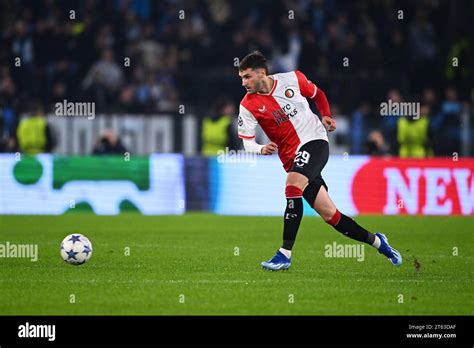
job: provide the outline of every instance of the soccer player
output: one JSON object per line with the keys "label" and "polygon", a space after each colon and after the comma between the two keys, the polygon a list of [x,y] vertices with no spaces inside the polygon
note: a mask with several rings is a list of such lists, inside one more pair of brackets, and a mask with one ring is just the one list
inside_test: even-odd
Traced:
{"label": "soccer player", "polygon": [[[313,83],[300,71],[268,75],[267,59],[258,50],[246,55],[239,65],[239,75],[242,80],[242,85],[248,92],[241,101],[238,120],[238,135],[242,139],[246,151],[270,156],[277,150],[287,175],[285,192],[287,203],[284,214],[283,243],[272,259],[261,264],[267,270],[287,270],[291,264],[291,254],[303,213],[303,197],[324,220],[338,231],[350,238],[373,246],[396,266],[400,266],[403,262],[400,253],[389,245],[387,237],[381,233],[372,234],[347,216],[338,211],[328,194],[328,188],[320,173],[328,161],[329,151],[327,131],[331,132],[336,129],[336,121],[332,118],[328,102],[324,92]],[[255,142],[255,132],[258,123],[271,142],[263,146]],[[315,103],[321,115],[322,122],[310,109],[308,99]]]}

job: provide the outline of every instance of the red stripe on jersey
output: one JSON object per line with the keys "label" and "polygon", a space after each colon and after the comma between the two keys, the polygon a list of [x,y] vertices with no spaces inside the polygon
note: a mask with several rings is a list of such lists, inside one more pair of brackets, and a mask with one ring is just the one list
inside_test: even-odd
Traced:
{"label": "red stripe on jersey", "polygon": [[319,89],[309,80],[307,78],[302,72],[297,70],[295,73],[296,74],[300,91],[303,96],[312,100],[317,106],[321,116],[331,116],[329,104],[325,94],[323,90]]}
{"label": "red stripe on jersey", "polygon": [[250,139],[255,138],[255,136],[246,136],[238,134],[239,138]]}
{"label": "red stripe on jersey", "polygon": [[301,71],[297,70],[295,73],[297,77],[298,83],[300,90],[301,95],[307,98],[310,98],[315,96],[316,88],[316,86],[309,80],[307,78]]}
{"label": "red stripe on jersey", "polygon": [[272,95],[274,91],[275,90],[278,83],[278,81],[276,80],[274,80],[274,84],[269,94]]}
{"label": "red stripe on jersey", "polygon": [[273,86],[269,93],[256,93],[259,95],[267,96],[272,95],[276,88],[278,83],[278,80],[273,80],[274,82]]}
{"label": "red stripe on jersey", "polygon": [[276,118],[276,117],[285,115],[280,106],[274,97],[270,95],[251,94],[247,94],[244,98],[241,103],[244,107],[252,113],[265,133],[271,141],[276,143],[278,147],[278,154],[285,170],[289,171],[292,165],[296,150],[301,141],[290,119],[287,120],[278,124]]}

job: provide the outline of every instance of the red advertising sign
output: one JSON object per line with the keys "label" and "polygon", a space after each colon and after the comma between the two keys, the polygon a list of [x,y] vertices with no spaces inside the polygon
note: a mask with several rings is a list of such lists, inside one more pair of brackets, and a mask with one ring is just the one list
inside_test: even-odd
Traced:
{"label": "red advertising sign", "polygon": [[461,159],[457,161],[446,159],[395,159],[371,158],[369,162],[362,166],[355,174],[351,185],[353,202],[359,214],[368,213],[388,214],[452,215],[474,215],[474,159]]}

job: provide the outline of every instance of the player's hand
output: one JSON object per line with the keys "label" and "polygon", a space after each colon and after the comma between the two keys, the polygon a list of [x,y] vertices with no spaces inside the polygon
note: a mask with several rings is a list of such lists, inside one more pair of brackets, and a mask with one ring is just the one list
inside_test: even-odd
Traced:
{"label": "player's hand", "polygon": [[273,143],[275,142],[271,142],[267,144],[262,148],[261,153],[263,155],[270,155],[274,153],[277,149],[277,144]]}
{"label": "player's hand", "polygon": [[328,116],[324,116],[323,118],[322,116],[322,122],[325,127],[329,133],[335,130],[336,128],[336,121],[332,118]]}

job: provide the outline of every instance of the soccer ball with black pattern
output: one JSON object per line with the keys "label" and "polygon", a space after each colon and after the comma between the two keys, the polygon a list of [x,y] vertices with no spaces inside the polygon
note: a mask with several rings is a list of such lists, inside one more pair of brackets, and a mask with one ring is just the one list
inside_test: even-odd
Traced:
{"label": "soccer ball with black pattern", "polygon": [[72,265],[81,265],[88,261],[91,258],[93,250],[92,248],[92,244],[89,239],[85,236],[81,234],[76,234],[69,235],[61,242],[60,249],[60,253],[64,261]]}

